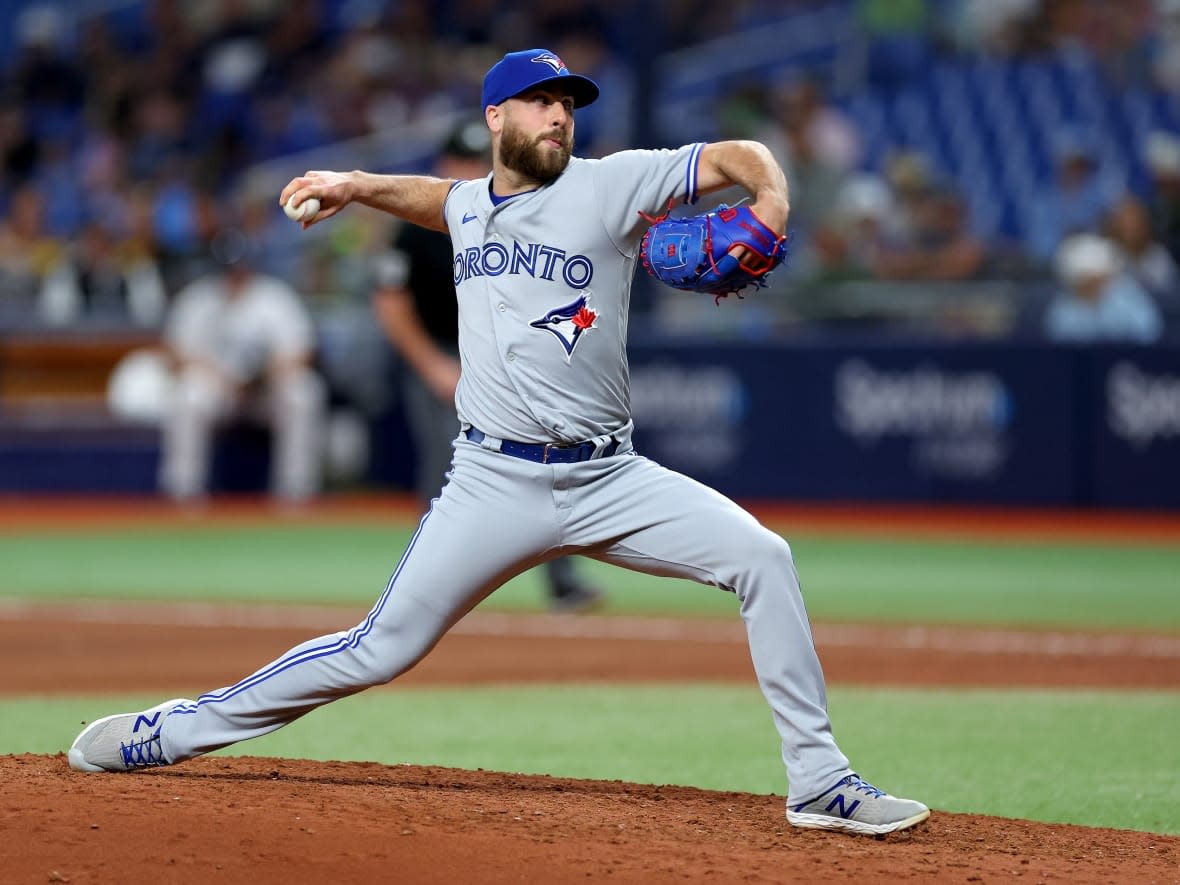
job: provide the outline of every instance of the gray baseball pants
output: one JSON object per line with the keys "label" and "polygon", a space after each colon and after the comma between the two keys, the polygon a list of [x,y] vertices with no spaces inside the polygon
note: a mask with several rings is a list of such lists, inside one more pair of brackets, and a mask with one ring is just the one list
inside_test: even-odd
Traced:
{"label": "gray baseball pants", "polygon": [[451,480],[422,520],[379,600],[361,623],[349,630],[307,641],[236,684],[201,696],[194,705],[180,706],[165,719],[161,739],[165,758],[174,763],[277,729],[320,705],[387,682],[412,668],[463,615],[509,579],[537,563],[574,551],[642,573],[691,579],[737,594],[755,671],[781,739],[792,800],[820,794],[848,771],[848,761],[835,744],[828,717],[825,687],[788,543],[718,492],[631,452],[574,464],[540,464],[506,455],[461,438],[456,444]]}

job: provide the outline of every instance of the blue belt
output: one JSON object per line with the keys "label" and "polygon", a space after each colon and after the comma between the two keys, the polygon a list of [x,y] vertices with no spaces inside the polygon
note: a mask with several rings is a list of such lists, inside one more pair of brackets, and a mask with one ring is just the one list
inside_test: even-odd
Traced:
{"label": "blue belt", "polygon": [[[500,452],[515,457],[540,463],[575,463],[590,460],[596,457],[608,457],[615,454],[619,447],[619,442],[612,438],[609,443],[600,449],[591,441],[569,445],[563,445],[554,443],[536,444],[501,439]],[[464,431],[466,438],[473,443],[481,443],[487,435],[472,426]]]}

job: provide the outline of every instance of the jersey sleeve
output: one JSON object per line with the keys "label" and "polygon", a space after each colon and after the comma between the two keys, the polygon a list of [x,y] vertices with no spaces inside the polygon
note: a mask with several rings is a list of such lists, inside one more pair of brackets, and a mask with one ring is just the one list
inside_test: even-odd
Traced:
{"label": "jersey sleeve", "polygon": [[703,143],[696,143],[676,149],[638,150],[621,151],[596,161],[594,165],[595,189],[606,229],[620,250],[629,255],[649,223],[639,214],[659,215],[667,209],[670,201],[689,206],[698,200],[697,182],[698,166]]}
{"label": "jersey sleeve", "polygon": [[455,199],[456,195],[465,188],[472,186],[473,182],[465,180],[457,180],[452,185],[444,199],[443,208],[443,218],[448,231],[452,229],[455,225],[455,205],[464,201]]}

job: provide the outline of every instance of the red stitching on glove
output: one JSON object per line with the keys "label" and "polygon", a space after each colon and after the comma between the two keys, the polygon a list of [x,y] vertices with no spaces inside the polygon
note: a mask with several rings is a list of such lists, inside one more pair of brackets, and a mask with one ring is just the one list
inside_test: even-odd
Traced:
{"label": "red stitching on glove", "polygon": [[638,213],[644,219],[653,224],[659,223],[669,217],[675,204],[675,198],[669,200],[668,205],[663,214],[654,217],[640,210]]}

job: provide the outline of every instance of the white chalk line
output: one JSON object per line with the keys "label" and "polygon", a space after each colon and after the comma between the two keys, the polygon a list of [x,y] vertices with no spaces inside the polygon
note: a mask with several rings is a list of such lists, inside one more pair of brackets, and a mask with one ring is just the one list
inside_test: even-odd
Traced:
{"label": "white chalk line", "polygon": [[[1141,657],[1151,659],[1180,659],[1180,636],[1127,633],[1104,634],[919,626],[819,624],[813,626],[815,641],[820,647],[869,648],[987,655],[998,654],[1049,656]],[[366,612],[340,607],[300,605],[282,606],[207,603],[109,602],[40,603],[28,600],[0,598],[0,619],[10,621],[46,621],[137,625],[141,626],[274,629],[294,628],[325,632],[349,628],[362,618]],[[585,616],[476,612],[470,614],[449,631],[463,636],[616,640],[679,641],[731,644],[747,642],[742,622],[631,616]]]}

